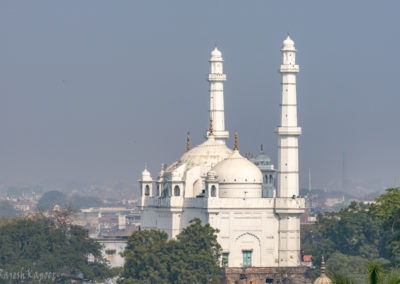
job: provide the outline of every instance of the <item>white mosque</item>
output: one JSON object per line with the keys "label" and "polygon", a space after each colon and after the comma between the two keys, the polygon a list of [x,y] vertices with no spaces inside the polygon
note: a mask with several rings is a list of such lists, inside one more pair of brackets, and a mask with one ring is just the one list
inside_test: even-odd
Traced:
{"label": "white mosque", "polygon": [[304,199],[299,197],[298,158],[298,138],[301,134],[301,129],[297,124],[296,75],[299,71],[299,66],[295,62],[296,51],[293,40],[288,36],[284,41],[281,49],[283,60],[280,70],[282,81],[281,123],[275,132],[278,137],[278,167],[276,173],[277,191],[274,186],[275,170],[270,160],[262,151],[252,162],[239,153],[236,132],[234,150],[225,145],[229,134],[225,127],[223,86],[226,76],[223,72],[223,57],[217,47],[211,52],[209,81],[210,85],[210,124],[206,140],[201,144],[191,149],[188,140],[187,151],[175,162],[168,167],[163,167],[157,178],[153,179],[149,171],[145,168],[139,181],[141,190],[140,208],[142,217],[142,229],[158,229],[167,232],[170,238],[174,238],[195,217],[200,218],[203,223],[208,223],[213,227],[219,229],[218,240],[222,247],[222,265],[229,267],[295,267],[300,265],[300,218],[305,206]]}

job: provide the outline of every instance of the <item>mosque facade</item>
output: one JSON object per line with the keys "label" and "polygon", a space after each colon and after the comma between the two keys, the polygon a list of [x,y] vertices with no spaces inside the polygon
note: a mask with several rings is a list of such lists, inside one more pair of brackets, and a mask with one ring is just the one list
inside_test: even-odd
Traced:
{"label": "mosque facade", "polygon": [[298,164],[298,139],[302,130],[297,124],[296,77],[299,67],[295,62],[296,51],[293,40],[288,36],[283,42],[281,50],[283,60],[280,70],[282,81],[281,123],[275,132],[278,138],[278,168],[275,169],[269,158],[262,152],[254,158],[250,160],[242,156],[238,149],[238,138],[235,132],[235,144],[233,150],[225,144],[230,132],[225,130],[224,99],[224,83],[226,76],[223,71],[223,59],[221,53],[216,46],[211,54],[208,79],[210,87],[209,128],[204,143],[190,149],[188,136],[187,151],[175,162],[167,167],[163,167],[155,180],[146,168],[139,181],[141,193],[140,206],[142,221],[141,229],[156,229],[166,231],[171,239],[181,232],[193,218],[200,218],[203,223],[208,223],[213,227],[219,229],[218,240],[222,248],[222,265],[229,267],[296,267],[300,265],[300,217],[305,207],[304,199],[299,197]]}

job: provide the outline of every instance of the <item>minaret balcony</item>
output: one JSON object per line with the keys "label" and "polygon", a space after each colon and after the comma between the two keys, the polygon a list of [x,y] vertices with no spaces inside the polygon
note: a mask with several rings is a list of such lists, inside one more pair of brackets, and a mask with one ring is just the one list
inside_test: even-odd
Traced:
{"label": "minaret balcony", "polygon": [[302,132],[302,131],[301,127],[293,126],[288,126],[284,127],[278,127],[275,132],[277,135],[282,136],[300,136]]}
{"label": "minaret balcony", "polygon": [[212,73],[208,75],[208,81],[226,81],[226,74],[222,74]]}
{"label": "minaret balcony", "polygon": [[299,72],[299,65],[288,65],[284,64],[286,65],[281,65],[280,68],[280,72],[283,73],[295,73]]}

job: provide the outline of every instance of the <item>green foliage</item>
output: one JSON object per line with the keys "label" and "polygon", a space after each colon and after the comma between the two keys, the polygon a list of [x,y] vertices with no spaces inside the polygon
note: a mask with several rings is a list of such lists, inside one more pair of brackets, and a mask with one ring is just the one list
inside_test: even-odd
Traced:
{"label": "green foliage", "polygon": [[164,232],[153,230],[150,231],[146,230],[137,231],[132,234],[128,240],[127,246],[123,255],[125,258],[125,264],[121,276],[125,280],[120,283],[165,283],[168,278],[168,266],[169,258],[168,254],[170,250],[168,242],[168,235]]}
{"label": "green foliage", "polygon": [[51,210],[55,205],[59,205],[60,207],[64,207],[66,206],[68,202],[67,200],[67,196],[63,193],[59,191],[50,191],[43,194],[43,195],[38,202],[37,207],[38,209]]}
{"label": "green foliage", "polygon": [[[177,237],[176,248],[175,252],[179,254],[181,258],[180,260],[183,266],[173,263],[176,269],[180,269],[182,273],[178,273],[176,277],[172,277],[171,281],[177,279],[179,283],[219,283],[220,274],[221,270],[219,265],[219,261],[221,254],[221,248],[217,240],[217,231],[208,224],[203,225],[202,227],[200,219],[197,218],[190,221],[190,225],[183,230]],[[179,277],[184,275],[186,277]]]}
{"label": "green foliage", "polygon": [[373,262],[369,263],[368,263],[367,267],[369,283],[372,284],[378,284],[382,278],[383,274],[382,276],[383,269],[381,264],[371,263]]}
{"label": "green foliage", "polygon": [[329,274],[329,276],[330,278],[334,284],[355,284],[354,280],[353,280],[350,278],[341,274],[337,273],[333,272],[335,273]]}
{"label": "green foliage", "polygon": [[400,282],[400,270],[398,269],[393,269],[385,276],[384,277],[381,283],[384,284],[399,284]]}
{"label": "green foliage", "polygon": [[13,205],[8,201],[7,200],[4,200],[0,201],[0,217],[9,218],[19,215],[20,211],[15,209]]}
{"label": "green foliage", "polygon": [[388,242],[388,246],[390,250],[391,254],[396,260],[398,262],[400,262],[399,256],[400,254],[400,193],[399,188],[388,188],[385,193],[375,199],[375,204],[371,204],[371,213],[383,222],[383,228],[391,232],[390,240]]}
{"label": "green foliage", "polygon": [[327,271],[330,275],[332,275],[336,278],[341,281],[352,279],[356,283],[366,283],[367,278],[366,274],[367,272],[366,268],[368,263],[368,260],[359,256],[351,256],[343,254],[339,252],[334,252],[329,258],[326,263]]}
{"label": "green foliage", "polygon": [[329,212],[318,215],[318,220],[316,224],[316,229],[321,236],[324,253],[327,256],[336,251],[346,254],[356,256],[360,256],[369,259],[377,258],[382,256],[386,256],[386,252],[382,243],[386,240],[385,233],[381,231],[381,221],[377,219],[370,213],[367,205],[360,203],[352,202],[349,206],[337,212]]}
{"label": "green foliage", "polygon": [[119,282],[124,284],[133,283],[219,283],[221,270],[219,266],[219,260],[221,252],[221,248],[217,241],[216,235],[217,231],[208,224],[202,226],[200,219],[195,218],[191,221],[189,226],[187,227],[177,236],[176,240],[168,240],[168,235],[164,232],[154,230],[146,231],[135,231],[128,240],[128,244],[124,253],[125,259],[125,265]]}
{"label": "green foliage", "polygon": [[[51,283],[58,282],[65,283],[74,278],[78,283],[96,279],[103,279],[111,276],[110,270],[102,257],[100,244],[91,239],[87,238],[87,232],[80,227],[63,223],[56,223],[51,219],[41,216],[36,216],[28,218],[4,219],[0,225],[0,269],[8,273],[21,271],[25,273],[51,273],[55,279],[51,278],[40,283]],[[37,279],[30,278],[27,276],[26,282],[37,283]],[[89,254],[93,257],[93,261],[88,261]]]}

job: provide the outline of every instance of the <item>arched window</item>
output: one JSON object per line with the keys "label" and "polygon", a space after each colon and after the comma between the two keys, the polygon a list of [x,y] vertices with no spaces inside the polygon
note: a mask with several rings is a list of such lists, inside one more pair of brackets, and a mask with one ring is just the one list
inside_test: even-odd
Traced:
{"label": "arched window", "polygon": [[145,196],[149,196],[150,194],[150,189],[149,185],[146,185],[145,188]]}
{"label": "arched window", "polygon": [[180,196],[180,188],[177,184],[174,188],[174,196]]}
{"label": "arched window", "polygon": [[160,194],[160,189],[161,185],[159,184],[157,184],[156,189],[156,196],[159,196]]}
{"label": "arched window", "polygon": [[213,185],[212,184],[211,191],[211,197],[216,197],[216,187]]}
{"label": "arched window", "polygon": [[272,183],[273,181],[273,176],[271,174],[269,177],[269,183]]}
{"label": "arched window", "polygon": [[265,181],[266,185],[268,182],[269,184],[268,175],[265,175]]}

